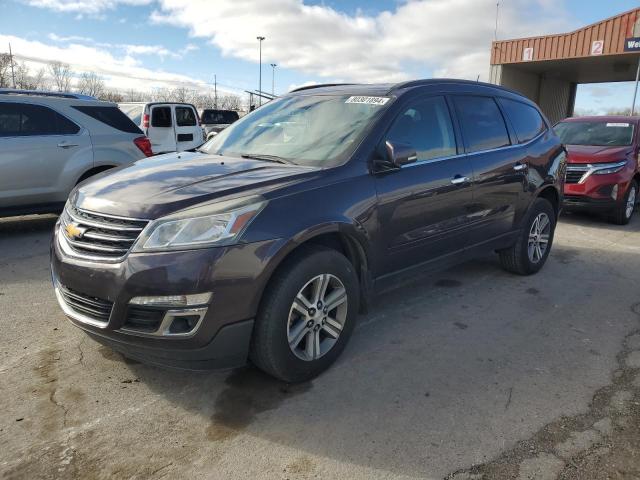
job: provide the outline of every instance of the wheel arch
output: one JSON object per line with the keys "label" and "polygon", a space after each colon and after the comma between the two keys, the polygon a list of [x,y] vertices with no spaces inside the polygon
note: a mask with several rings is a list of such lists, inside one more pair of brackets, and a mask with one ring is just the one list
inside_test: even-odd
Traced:
{"label": "wheel arch", "polygon": [[543,198],[550,202],[553,207],[557,218],[560,210],[560,206],[561,198],[559,193],[556,188],[552,185],[547,185],[540,190],[536,196],[536,198]]}
{"label": "wheel arch", "polygon": [[99,165],[101,166],[96,166],[89,169],[84,172],[79,178],[76,183],[76,185],[89,178],[93,176],[116,167],[116,165]]}

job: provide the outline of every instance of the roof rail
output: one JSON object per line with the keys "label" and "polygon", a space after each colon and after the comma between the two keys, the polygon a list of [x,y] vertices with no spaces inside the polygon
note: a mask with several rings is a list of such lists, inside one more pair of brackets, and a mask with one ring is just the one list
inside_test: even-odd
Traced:
{"label": "roof rail", "polygon": [[97,100],[97,98],[88,95],[71,93],[67,92],[56,92],[33,90],[10,89],[6,88],[0,88],[0,95],[25,95],[38,96],[53,97],[73,99],[84,100]]}
{"label": "roof rail", "polygon": [[297,92],[312,89],[324,87],[343,86],[353,85],[357,85],[358,84],[350,83],[329,83],[325,84],[318,84],[310,85],[299,87],[290,91],[289,93]]}
{"label": "roof rail", "polygon": [[429,85],[440,84],[444,83],[478,85],[484,86],[515,93],[521,95],[519,92],[496,84],[464,79],[442,78],[434,78],[430,79],[423,79],[406,81],[395,84],[391,87],[390,91],[414,87]]}

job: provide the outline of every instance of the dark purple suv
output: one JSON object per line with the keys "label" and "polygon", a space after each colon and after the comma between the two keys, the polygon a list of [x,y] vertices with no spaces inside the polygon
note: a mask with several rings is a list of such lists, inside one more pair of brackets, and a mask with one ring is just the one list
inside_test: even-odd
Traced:
{"label": "dark purple suv", "polygon": [[52,275],[58,301],[69,319],[93,338],[134,359],[155,364],[194,369],[239,366],[249,359],[260,368],[285,381],[300,381],[318,375],[340,355],[353,331],[358,311],[365,309],[376,292],[399,279],[496,250],[506,270],[522,274],[536,273],[548,258],[562,196],[565,162],[565,150],[536,105],[520,95],[492,85],[454,80],[424,80],[392,85],[335,85],[300,88],[251,112],[195,151],[160,155],[104,175],[75,188],[57,225],[51,248]]}

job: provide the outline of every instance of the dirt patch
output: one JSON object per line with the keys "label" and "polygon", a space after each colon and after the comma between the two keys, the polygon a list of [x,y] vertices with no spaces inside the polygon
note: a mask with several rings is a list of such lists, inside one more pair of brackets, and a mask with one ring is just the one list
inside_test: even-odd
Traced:
{"label": "dirt patch", "polygon": [[312,386],[311,382],[292,385],[276,380],[254,368],[247,367],[234,371],[224,382],[229,386],[219,394],[215,402],[215,410],[206,432],[209,441],[223,441],[234,437],[252,423],[258,414],[276,408],[288,398],[308,391]]}

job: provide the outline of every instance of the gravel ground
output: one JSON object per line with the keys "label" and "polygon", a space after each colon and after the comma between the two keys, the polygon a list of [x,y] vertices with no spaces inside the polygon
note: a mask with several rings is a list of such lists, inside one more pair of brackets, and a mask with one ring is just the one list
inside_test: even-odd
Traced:
{"label": "gravel ground", "polygon": [[550,260],[539,275],[523,278],[504,273],[492,256],[426,277],[380,296],[370,314],[361,317],[350,345],[333,369],[310,383],[293,386],[279,383],[249,367],[231,372],[194,373],[165,370],[129,361],[90,340],[66,321],[56,303],[48,273],[48,244],[55,217],[37,216],[0,220],[0,404],[0,477],[5,478],[91,478],[294,479],[321,478],[380,479],[412,478],[485,479],[640,479],[640,217],[626,227],[613,226],[593,217],[573,215],[562,218]]}

